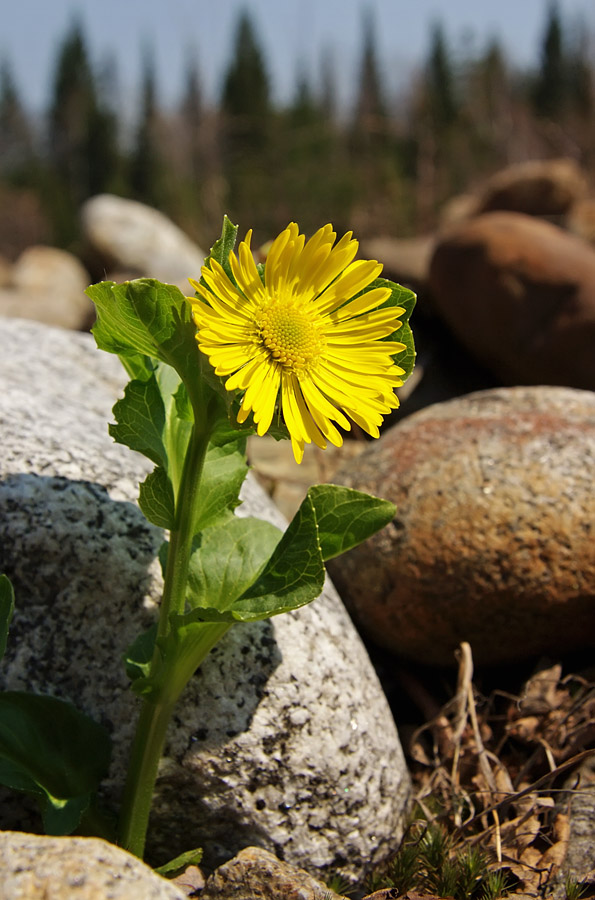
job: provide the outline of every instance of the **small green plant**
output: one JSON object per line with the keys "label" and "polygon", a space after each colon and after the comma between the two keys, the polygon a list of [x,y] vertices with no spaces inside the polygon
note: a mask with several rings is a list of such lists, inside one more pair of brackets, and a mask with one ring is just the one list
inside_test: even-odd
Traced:
{"label": "small green plant", "polygon": [[480,900],[495,900],[506,895],[511,889],[508,873],[501,869],[494,871],[488,871],[483,878]]}
{"label": "small green plant", "polygon": [[354,889],[353,885],[345,878],[338,873],[334,873],[326,879],[326,885],[329,890],[324,900],[332,900],[333,895],[336,894],[344,897],[348,897],[353,893]]}
{"label": "small green plant", "polygon": [[393,887],[401,896],[411,891],[462,900],[495,900],[506,893],[508,878],[507,872],[500,870],[494,872],[489,870],[487,857],[481,849],[473,847],[469,848],[453,849],[451,839],[439,825],[416,822],[410,827],[399,851],[391,861],[385,873],[373,875],[366,886],[370,892]]}
{"label": "small green plant", "polygon": [[[415,352],[408,320],[416,300],[412,292],[378,276],[382,268],[376,261],[355,260],[358,246],[349,233],[339,240],[329,224],[306,242],[293,222],[273,241],[265,266],[256,266],[248,236],[234,253],[237,230],[225,217],[222,234],[203,267],[194,297],[185,297],[177,287],[149,279],[94,285],[87,290],[99,314],[93,332],[99,349],[118,355],[131,379],[113,411],[112,438],[147,457],[156,466],[140,486],[139,505],[148,520],[170,534],[160,553],[165,582],[158,620],[148,632],[138,636],[126,654],[126,671],[141,704],[117,829],[111,833],[95,802],[97,789],[109,765],[109,739],[105,730],[63,701],[22,693],[0,694],[0,783],[38,796],[48,831],[70,834],[84,821],[85,833],[111,837],[139,857],[143,855],[154,786],[168,724],[181,691],[216,643],[234,626],[298,609],[321,595],[325,578],[324,562],[360,543],[392,520],[396,508],[391,503],[336,485],[314,485],[284,533],[265,521],[233,515],[248,468],[245,451],[247,435],[255,433],[290,439],[299,464],[306,443],[341,445],[342,439],[334,423],[348,430],[353,422],[375,437],[384,416],[399,405],[394,390],[413,369]],[[4,649],[15,600],[9,580],[0,578],[0,656]]]}
{"label": "small green plant", "polygon": [[587,890],[587,885],[573,878],[569,875],[566,875],[564,884],[565,888],[566,900],[580,900],[585,894]]}

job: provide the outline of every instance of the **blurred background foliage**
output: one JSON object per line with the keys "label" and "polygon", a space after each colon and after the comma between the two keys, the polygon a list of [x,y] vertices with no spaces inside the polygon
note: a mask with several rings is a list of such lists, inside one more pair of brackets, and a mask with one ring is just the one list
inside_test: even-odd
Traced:
{"label": "blurred background foliage", "polygon": [[369,15],[362,18],[359,85],[351,108],[339,110],[331,58],[324,60],[317,78],[309,71],[298,71],[292,101],[282,107],[273,103],[267,61],[250,15],[245,10],[236,21],[234,44],[217,104],[204,102],[198,57],[187,58],[184,90],[175,109],[162,107],[151,46],[144,48],[136,122],[119,110],[117,68],[97,70],[91,65],[83,27],[75,19],[60,43],[50,78],[50,103],[34,122],[27,112],[7,61],[0,68],[0,253],[12,260],[31,243],[46,242],[77,251],[79,206],[88,196],[108,191],[147,203],[166,213],[205,248],[210,246],[225,212],[244,229],[254,227],[256,243],[266,241],[294,218],[307,233],[331,220],[340,231],[354,228],[359,237],[421,234],[434,228],[444,203],[505,165],[525,159],[570,156],[590,170],[595,150],[593,68],[587,34],[568,25],[554,3],[546,10],[537,64],[527,71],[513,68],[504,47],[494,40],[479,53],[450,47],[440,21],[431,26],[426,59],[411,75],[398,96],[389,96],[378,61],[374,23]]}

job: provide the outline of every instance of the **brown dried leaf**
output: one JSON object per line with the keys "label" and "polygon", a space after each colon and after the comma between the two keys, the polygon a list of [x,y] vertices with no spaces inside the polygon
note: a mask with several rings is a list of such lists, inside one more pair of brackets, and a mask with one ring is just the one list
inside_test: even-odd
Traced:
{"label": "brown dried leaf", "polygon": [[520,858],[523,858],[523,854],[525,850],[535,839],[539,835],[542,826],[540,818],[533,814],[526,817],[522,817],[518,824],[514,837],[515,842]]}
{"label": "brown dried leaf", "polygon": [[540,727],[541,719],[535,715],[530,716],[525,716],[515,720],[509,727],[508,731],[511,736],[527,742],[536,740],[536,735]]}
{"label": "brown dried leaf", "polygon": [[552,871],[557,871],[562,865],[566,856],[567,851],[570,838],[570,816],[566,813],[559,813],[556,818],[553,824],[553,835],[556,840],[542,855],[541,866]]}
{"label": "brown dried leaf", "polygon": [[549,668],[539,671],[527,681],[519,704],[521,712],[525,715],[546,713],[561,706],[568,696],[568,692],[564,690],[558,690],[562,669],[561,664],[555,664]]}

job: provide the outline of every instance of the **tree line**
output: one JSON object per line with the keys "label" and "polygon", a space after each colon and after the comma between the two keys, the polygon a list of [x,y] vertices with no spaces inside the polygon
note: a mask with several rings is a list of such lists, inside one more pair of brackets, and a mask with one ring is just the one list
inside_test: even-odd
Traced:
{"label": "tree line", "polygon": [[188,59],[183,90],[176,108],[163,108],[151,50],[144,53],[138,114],[132,133],[127,132],[114,99],[118,93],[113,72],[93,68],[82,23],[74,21],[59,46],[51,79],[51,99],[41,121],[30,121],[7,60],[0,65],[0,230],[0,253],[11,256],[36,239],[79,250],[78,210],[87,197],[106,191],[145,202],[165,212],[206,248],[217,234],[224,211],[244,229],[254,227],[256,241],[265,241],[294,218],[307,233],[330,220],[341,230],[354,229],[359,236],[416,234],[433,228],[443,203],[502,166],[529,158],[570,155],[589,168],[595,152],[593,70],[588,34],[565,21],[555,2],[547,8],[536,65],[523,71],[512,66],[501,43],[494,39],[478,53],[454,51],[440,22],[432,26],[426,58],[410,76],[397,97],[389,95],[379,60],[373,20],[369,15],[362,18],[360,63],[356,95],[349,110],[339,110],[333,70],[328,60],[317,79],[304,70],[298,74],[292,99],[282,106],[273,102],[267,61],[249,12],[241,12],[236,23],[234,45],[217,104],[205,103],[197,58]]}

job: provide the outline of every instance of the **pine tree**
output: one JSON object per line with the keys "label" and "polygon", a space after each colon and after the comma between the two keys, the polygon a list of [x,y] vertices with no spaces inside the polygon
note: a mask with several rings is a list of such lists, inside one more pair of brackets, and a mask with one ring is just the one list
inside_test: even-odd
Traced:
{"label": "pine tree", "polygon": [[593,75],[589,60],[588,44],[586,37],[588,32],[584,22],[583,27],[578,28],[566,52],[567,83],[568,87],[568,104],[572,110],[584,118],[588,118],[592,116],[594,102],[593,87]]}
{"label": "pine tree", "polygon": [[78,211],[82,202],[90,196],[108,189],[115,175],[118,163],[117,132],[115,116],[99,97],[96,81],[89,59],[81,24],[74,21],[59,50],[54,74],[52,100],[49,108],[47,154],[50,165],[44,181],[45,200],[54,221],[54,238],[58,244],[67,245],[75,239],[78,229]]}
{"label": "pine tree", "polygon": [[363,28],[363,43],[358,95],[355,114],[354,131],[358,145],[368,145],[374,143],[382,142],[386,136],[387,118],[383,87],[381,81],[373,20],[372,16],[369,11],[364,17]]}
{"label": "pine tree", "polygon": [[201,173],[201,129],[203,118],[203,105],[199,71],[194,54],[188,60],[185,76],[185,87],[180,108],[180,112],[184,131],[187,141],[187,160],[189,170],[193,178],[198,178]]}
{"label": "pine tree", "polygon": [[137,199],[158,208],[162,207],[165,201],[162,161],[159,146],[159,117],[155,69],[153,51],[146,46],[143,53],[143,67],[140,112],[136,134],[130,160],[129,181],[133,196]]}
{"label": "pine tree", "polygon": [[437,22],[432,29],[430,50],[426,66],[425,78],[426,82],[426,91],[430,117],[435,131],[439,132],[453,125],[457,117],[458,109],[455,87],[455,79],[448,46],[441,24]]}
{"label": "pine tree", "polygon": [[0,174],[4,177],[13,180],[19,180],[26,176],[26,169],[33,161],[33,138],[27,116],[21,102],[13,77],[12,72],[7,59],[3,59],[0,65]]}
{"label": "pine tree", "polygon": [[239,150],[260,149],[266,142],[270,113],[269,81],[264,61],[264,56],[257,39],[257,35],[248,12],[244,10],[240,14],[236,30],[235,42],[231,61],[225,77],[222,98],[222,110],[227,120],[228,134]]}
{"label": "pine tree", "polygon": [[540,65],[533,91],[533,104],[536,114],[545,118],[553,118],[560,113],[564,105],[568,87],[564,48],[563,30],[560,15],[556,3],[551,3],[542,43]]}

